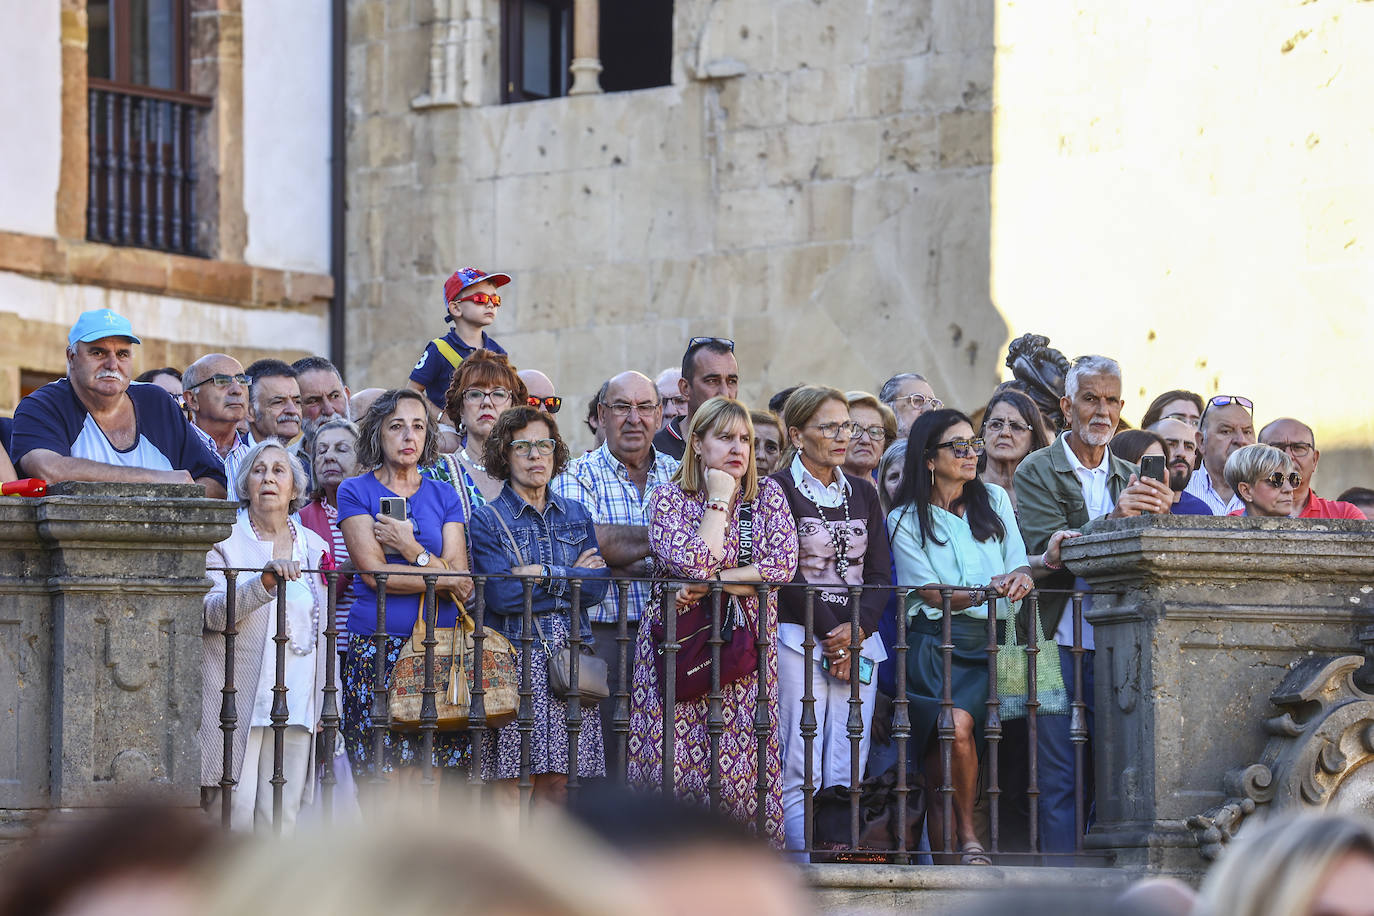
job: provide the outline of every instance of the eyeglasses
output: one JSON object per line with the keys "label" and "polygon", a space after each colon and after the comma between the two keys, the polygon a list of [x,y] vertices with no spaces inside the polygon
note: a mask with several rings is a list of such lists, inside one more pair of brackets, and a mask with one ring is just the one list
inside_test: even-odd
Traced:
{"label": "eyeglasses", "polygon": [[677,407],[686,407],[688,400],[685,396],[673,396],[663,398],[664,403]]}
{"label": "eyeglasses", "polygon": [[647,416],[657,409],[659,405],[648,403],[633,404],[621,402],[617,402],[603,405],[614,417],[621,419],[628,418],[631,412],[636,412],[641,416]]}
{"label": "eyeglasses", "polygon": [[1296,459],[1302,459],[1308,456],[1313,452],[1315,447],[1313,443],[1299,442],[1274,442],[1270,443],[1264,443],[1273,447],[1286,452],[1292,457]]}
{"label": "eyeglasses", "polygon": [[881,441],[885,436],[885,430],[883,426],[879,425],[867,426],[867,427],[855,425],[850,437],[855,440],[866,437],[872,441]]}
{"label": "eyeglasses", "polygon": [[543,456],[547,456],[553,453],[556,443],[553,438],[544,438],[537,440],[530,440],[522,439],[514,440],[510,443],[510,447],[515,454],[520,457],[530,457],[533,452]]}
{"label": "eyeglasses", "polygon": [[1029,432],[1032,427],[1012,420],[1005,420],[1001,418],[994,418],[984,421],[984,429],[995,433],[1000,432],[1004,429],[1008,429],[1014,434],[1019,434]]}
{"label": "eyeglasses", "polygon": [[688,349],[703,345],[712,344],[723,346],[733,352],[735,347],[735,342],[729,339],[720,337],[694,337],[689,340]]}
{"label": "eyeglasses", "polygon": [[1207,408],[1215,407],[1223,407],[1233,404],[1237,404],[1248,410],[1253,412],[1253,402],[1245,397],[1226,395],[1219,395],[1211,397],[1207,403]]}
{"label": "eyeglasses", "polygon": [[837,440],[858,438],[858,428],[850,420],[842,423],[833,422],[805,427],[819,431],[824,438]]}
{"label": "eyeglasses", "polygon": [[563,400],[560,396],[549,396],[542,398],[531,395],[527,397],[527,405],[537,409],[541,407],[551,414],[556,414],[561,408]]}
{"label": "eyeglasses", "polygon": [[509,402],[511,398],[511,392],[507,389],[498,387],[487,391],[476,388],[470,388],[463,391],[462,398],[464,403],[471,406],[478,406],[485,400],[490,399],[495,407]]}
{"label": "eyeglasses", "polygon": [[983,455],[985,450],[985,440],[981,437],[955,439],[935,445],[932,450],[936,449],[949,448],[956,457],[963,458]]}
{"label": "eyeglasses", "polygon": [[1194,428],[1199,427],[1199,419],[1188,414],[1176,413],[1172,413],[1164,416],[1163,418],[1176,420],[1184,423]]}
{"label": "eyeglasses", "polygon": [[926,397],[920,394],[912,394],[904,396],[898,397],[891,403],[905,402],[912,408],[918,411],[931,410],[937,410],[943,408],[943,403],[940,399],[932,397]]}
{"label": "eyeglasses", "polygon": [[193,390],[207,384],[212,384],[218,388],[224,388],[234,383],[247,387],[251,382],[251,378],[245,374],[214,374],[208,378],[185,388],[186,391]]}
{"label": "eyeglasses", "polygon": [[470,301],[479,304],[485,304],[489,303],[497,306],[501,305],[502,300],[500,295],[480,292],[468,296],[459,298],[458,302]]}
{"label": "eyeglasses", "polygon": [[1259,482],[1264,482],[1276,489],[1281,489],[1285,481],[1294,489],[1298,488],[1301,483],[1301,475],[1296,472],[1289,472],[1286,476],[1283,472],[1275,471],[1266,477],[1260,478]]}

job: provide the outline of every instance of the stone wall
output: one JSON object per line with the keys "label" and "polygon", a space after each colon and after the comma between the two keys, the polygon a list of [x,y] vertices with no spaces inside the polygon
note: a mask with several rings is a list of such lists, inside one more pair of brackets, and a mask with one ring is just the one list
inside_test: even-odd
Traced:
{"label": "stone wall", "polygon": [[349,182],[348,369],[352,386],[402,384],[426,340],[444,331],[442,280],[460,265],[506,270],[514,276],[493,333],[520,366],[546,370],[577,413],[607,374],[628,367],[651,373],[677,362],[690,335],[727,335],[737,340],[744,398],[761,402],[776,389],[806,380],[870,389],[894,371],[918,369],[958,402],[983,397],[992,386],[1007,330],[988,298],[993,24],[991,0],[883,0],[868,4],[807,0],[677,1],[673,86],[500,106],[497,4],[479,3],[480,27],[457,73],[471,73],[471,105],[411,107],[431,87],[429,46],[438,18],[475,4],[349,2]]}

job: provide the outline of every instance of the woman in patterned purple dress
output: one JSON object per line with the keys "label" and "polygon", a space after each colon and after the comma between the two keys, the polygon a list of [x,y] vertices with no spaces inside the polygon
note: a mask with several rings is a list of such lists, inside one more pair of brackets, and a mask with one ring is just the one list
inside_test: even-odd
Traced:
{"label": "woman in patterned purple dress", "polygon": [[[798,549],[795,522],[777,483],[758,477],[752,451],[753,431],[748,410],[736,400],[717,397],[708,401],[694,413],[682,465],[672,484],[658,486],[651,495],[649,539],[661,575],[705,580],[719,578],[742,607],[745,627],[756,633],[760,622],[767,642],[764,691],[767,719],[764,828],[767,838],[779,848],[783,839],[776,641],[777,629],[776,593],[771,591],[762,608],[757,597],[757,584],[790,582],[796,566]],[[759,774],[754,722],[759,686],[757,673],[750,672],[723,686],[718,759],[722,810],[737,820],[753,826],[757,819]],[[662,787],[664,712],[651,628],[662,619],[662,602],[651,602],[640,622],[635,648],[628,770],[630,784],[645,788]],[[674,791],[682,799],[708,804],[711,769],[708,697],[677,702],[674,726]],[[743,504],[752,504],[752,563],[740,567],[740,511]],[[707,593],[705,584],[680,588],[674,602],[679,612]]]}

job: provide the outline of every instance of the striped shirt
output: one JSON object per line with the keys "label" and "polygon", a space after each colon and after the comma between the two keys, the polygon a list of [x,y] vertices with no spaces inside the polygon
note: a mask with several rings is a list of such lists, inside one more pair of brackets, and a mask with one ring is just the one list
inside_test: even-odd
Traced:
{"label": "striped shirt", "polygon": [[[671,480],[680,465],[676,459],[655,450],[644,490],[642,494],[631,479],[627,468],[611,453],[608,443],[573,460],[551,484],[552,491],[559,496],[582,503],[596,525],[625,525],[648,526],[649,495],[655,487]],[[591,621],[598,623],[616,623],[618,619],[618,589],[613,583],[604,600],[590,611]],[[630,584],[627,599],[628,621],[638,621],[650,594],[649,583],[636,582]]]}
{"label": "striped shirt", "polygon": [[235,478],[240,462],[251,446],[245,434],[236,434],[234,443],[226,454],[221,455],[217,444],[209,434],[193,422],[191,427],[223,462],[227,480],[226,485],[227,499],[237,502],[238,498],[235,486]]}

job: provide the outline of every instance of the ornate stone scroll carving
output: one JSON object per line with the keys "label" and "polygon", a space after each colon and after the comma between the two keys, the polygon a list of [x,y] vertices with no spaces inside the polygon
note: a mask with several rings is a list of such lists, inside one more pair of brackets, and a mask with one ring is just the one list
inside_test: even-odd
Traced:
{"label": "ornate stone scroll carving", "polygon": [[412,100],[411,107],[416,110],[462,106],[476,106],[482,103],[485,21],[482,0],[434,0],[434,19],[431,25],[427,90]]}
{"label": "ornate stone scroll carving", "polygon": [[1053,431],[1062,431],[1064,424],[1059,402],[1064,393],[1065,378],[1071,364],[1062,352],[1049,346],[1049,338],[1036,334],[1026,334],[1010,343],[1005,365],[1013,372],[1015,380],[1012,385],[1030,396],[1040,410],[1048,428]]}
{"label": "ornate stone scroll carving", "polygon": [[1227,801],[1187,820],[1204,858],[1213,860],[1247,822],[1282,812],[1323,808],[1355,809],[1374,814],[1374,696],[1355,684],[1355,676],[1366,659],[1353,655],[1334,658],[1305,658],[1287,674],[1270,700],[1280,711],[1264,723],[1270,736],[1260,761],[1226,775]]}

